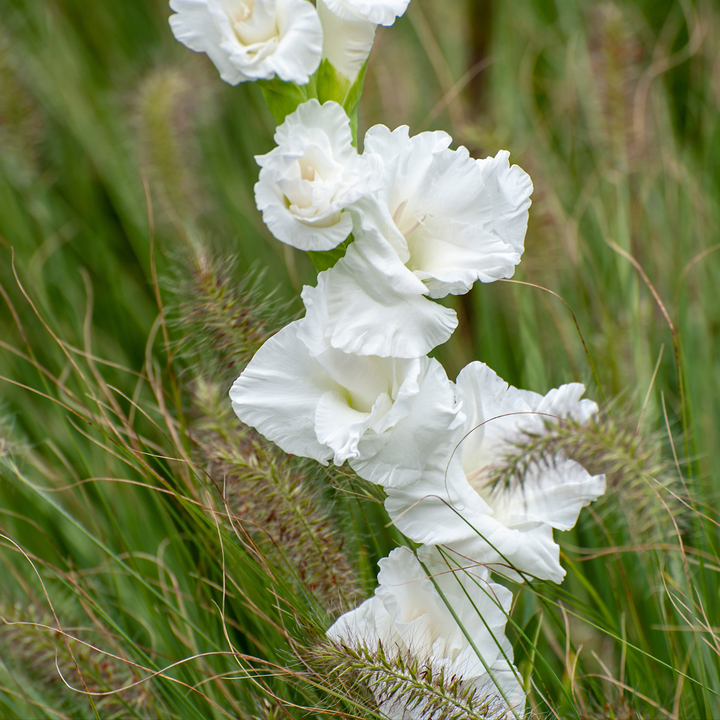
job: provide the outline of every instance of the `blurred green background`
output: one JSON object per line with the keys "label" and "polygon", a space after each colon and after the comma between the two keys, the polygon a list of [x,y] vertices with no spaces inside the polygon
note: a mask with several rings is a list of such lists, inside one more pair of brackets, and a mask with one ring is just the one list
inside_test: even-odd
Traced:
{"label": "blurred green background", "polygon": [[[375,123],[446,130],[478,158],[505,148],[536,184],[524,259],[512,282],[478,286],[467,296],[451,300],[462,322],[453,340],[436,352],[452,378],[471,360],[484,360],[511,384],[540,392],[573,379],[587,383],[589,396],[627,409],[652,432],[665,433],[697,498],[716,503],[720,474],[720,5],[709,1],[481,0],[415,0],[393,28],[379,29],[361,106],[361,132]],[[0,311],[0,393],[5,430],[0,455],[11,457],[14,442],[32,457],[26,464],[61,486],[86,477],[119,477],[106,450],[71,426],[66,410],[28,388],[56,397],[57,382],[67,382],[81,398],[71,359],[81,356],[59,346],[43,323],[71,347],[107,360],[92,383],[110,385],[141,401],[148,391],[132,374],[156,366],[160,383],[177,388],[166,350],[180,342],[170,326],[167,346],[161,339],[152,254],[164,303],[172,310],[184,300],[179,288],[198,246],[233,260],[223,268],[238,285],[248,272],[261,272],[260,287],[286,306],[285,317],[300,311],[299,290],[315,278],[308,258],[272,239],[255,207],[252,188],[259,172],[252,156],[271,150],[274,123],[256,86],[225,86],[205,56],[193,54],[174,40],[168,26],[169,7],[161,0],[0,0]],[[146,547],[153,555],[169,531],[156,515],[180,513],[142,495],[93,489],[62,506],[86,518],[95,541],[8,473],[0,479],[1,531],[50,564],[62,560],[73,572],[95,567],[99,537],[118,555]],[[31,572],[6,540],[0,602],[12,603],[27,595],[43,596]],[[188,698],[186,709],[161,710],[183,718],[218,712]],[[136,613],[128,585],[109,604],[122,615]],[[174,562],[187,569],[200,562],[193,548],[178,551]],[[383,543],[366,556],[365,595],[372,587],[372,568]],[[95,717],[81,700],[62,712]],[[8,705],[3,716],[26,712],[29,705]],[[7,670],[0,683],[11,689],[10,675],[34,669]],[[22,702],[17,687],[0,702]],[[216,646],[223,647],[222,631],[214,627]],[[185,533],[163,515],[176,537]],[[185,648],[163,650],[172,659]],[[230,374],[217,379],[225,392]],[[142,634],[126,626],[127,639]],[[142,598],[146,610],[158,600]],[[218,688],[217,701],[231,703]]]}

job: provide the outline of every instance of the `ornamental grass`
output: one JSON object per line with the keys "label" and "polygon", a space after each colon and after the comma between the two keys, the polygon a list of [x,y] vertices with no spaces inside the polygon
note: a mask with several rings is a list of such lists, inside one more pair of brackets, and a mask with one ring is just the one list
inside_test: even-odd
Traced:
{"label": "ornamental grass", "polygon": [[717,302],[720,116],[720,13],[712,2],[481,2],[456,0],[127,0],[119,4],[4,0],[0,19],[0,719],[282,718],[696,720],[720,717],[718,502],[720,455],[720,307]]}

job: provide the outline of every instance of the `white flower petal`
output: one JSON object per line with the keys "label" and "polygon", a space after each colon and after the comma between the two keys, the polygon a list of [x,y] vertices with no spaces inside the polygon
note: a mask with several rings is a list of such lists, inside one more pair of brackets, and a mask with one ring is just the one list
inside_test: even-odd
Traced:
{"label": "white flower petal", "polygon": [[552,528],[548,525],[541,524],[529,529],[508,529],[497,534],[492,549],[479,537],[473,538],[461,543],[454,544],[451,549],[460,558],[472,558],[484,564],[489,570],[517,582],[522,582],[531,577],[547,580],[561,584],[566,572],[560,564],[560,548],[553,538]]}
{"label": "white flower petal", "polygon": [[[379,124],[372,127],[366,133],[364,141],[365,152],[375,153],[381,156],[386,164],[390,165],[401,156],[411,142],[409,126],[403,125],[391,131],[388,127]],[[452,143],[452,137],[444,131],[424,132],[417,136],[421,140],[415,141],[418,145],[416,149],[424,149],[425,154],[433,155],[449,148]]]}
{"label": "white flower petal", "polygon": [[523,439],[523,430],[541,430],[548,416],[539,414],[537,409],[542,401],[542,395],[510,386],[484,363],[474,362],[464,368],[458,376],[457,385],[463,397],[464,409],[468,418],[467,433],[462,445],[463,466],[467,472],[496,463],[515,450],[514,443]]}
{"label": "white flower petal", "polygon": [[346,76],[353,84],[367,61],[373,46],[377,25],[362,18],[350,19],[343,19],[328,9],[325,0],[317,0],[317,8],[323,28],[323,58],[328,60],[336,70]]}
{"label": "white flower petal", "polygon": [[561,418],[567,418],[584,425],[597,416],[599,409],[597,403],[588,399],[581,399],[586,387],[580,383],[570,383],[551,390],[541,399],[537,406],[538,413],[544,413]]}
{"label": "white flower petal", "polygon": [[315,7],[306,0],[277,0],[277,22],[280,38],[274,53],[269,56],[269,65],[281,80],[288,82],[294,82],[300,85],[306,85],[319,66],[322,55],[323,32],[321,23]]}
{"label": "white flower petal", "polygon": [[431,475],[407,486],[388,488],[385,508],[396,527],[415,543],[452,546],[458,543],[476,538],[480,529],[475,527],[478,518],[492,517],[492,509],[468,484],[461,469],[459,454],[450,461],[449,454],[441,480]]}
{"label": "white flower petal", "polygon": [[490,283],[502,278],[512,277],[515,267],[520,261],[520,254],[505,242],[484,228],[453,222],[446,222],[442,228],[437,226],[437,221],[429,220],[412,234],[412,267],[417,267],[415,274],[428,288],[430,297],[443,297],[449,294],[459,295],[468,292],[476,281]]}
{"label": "white flower petal", "polygon": [[349,462],[359,476],[371,482],[388,487],[399,487],[413,483],[423,478],[433,478],[439,483],[444,474],[444,463],[452,443],[457,434],[455,426],[465,418],[459,413],[453,385],[449,381],[442,366],[435,360],[422,359],[429,365],[417,393],[411,400],[410,412],[397,423],[388,439],[380,446],[379,441],[382,436],[366,434],[359,443],[360,458]]}
{"label": "white flower petal", "polygon": [[388,616],[381,602],[373,597],[363,603],[356,609],[342,615],[325,634],[332,641],[338,644],[346,643],[356,646],[363,645],[368,648],[377,647],[379,641],[388,635],[389,619],[383,623],[383,615]]}
{"label": "white flower petal", "polygon": [[604,475],[592,476],[580,465],[574,461],[560,459],[552,466],[542,466],[532,465],[524,477],[522,484],[516,483],[509,489],[498,494],[497,503],[493,503],[497,516],[502,516],[504,524],[514,527],[529,523],[543,523],[562,531],[570,530],[575,526],[581,509],[605,494],[606,482]]}
{"label": "white flower petal", "polygon": [[476,161],[471,158],[466,148],[461,147],[453,151],[448,148],[453,139],[444,132],[424,132],[410,138],[407,127],[403,126],[392,132],[384,126],[376,126],[367,131],[365,138],[365,152],[379,155],[385,163],[385,180],[382,198],[387,204],[398,227],[407,238],[407,230],[428,217],[476,225],[479,203],[484,207],[487,203],[481,194],[484,186],[482,172]]}
{"label": "white flower petal", "polygon": [[508,667],[506,662],[499,667],[493,668],[493,681],[480,682],[475,685],[478,691],[478,697],[492,697],[498,695],[498,688],[502,689],[503,700],[507,700],[507,704],[499,700],[493,701],[486,720],[515,720],[526,717],[525,713],[526,695],[520,682],[517,671]]}
{"label": "white flower petal", "polygon": [[[335,102],[328,102],[321,104],[317,99],[312,99],[300,105],[295,111],[286,117],[284,121],[275,131],[274,140],[278,146],[288,145],[290,150],[302,149],[306,131],[314,129],[321,130],[327,138],[332,148],[333,155],[342,163],[356,156],[357,152],[352,145],[352,135],[348,116],[340,105]],[[257,157],[258,164],[264,167],[269,163],[264,159],[272,157],[272,154]]]}
{"label": "white flower petal", "polygon": [[311,222],[301,221],[293,215],[283,201],[283,194],[261,180],[255,187],[255,196],[257,208],[262,212],[264,222],[275,238],[288,245],[304,251],[322,252],[332,250],[343,242],[352,233],[353,221],[349,213],[340,211],[330,218],[330,224],[325,227],[317,227]]}
{"label": "white flower petal", "polygon": [[463,463],[467,471],[502,461],[506,455],[516,452],[516,444],[526,439],[528,433],[536,434],[543,433],[547,423],[569,418],[584,425],[597,415],[598,407],[593,401],[580,399],[586,389],[581,383],[571,383],[552,390],[545,396],[510,386],[484,363],[474,362],[463,368],[457,379],[457,384],[464,399],[464,408],[468,418],[468,436],[463,442]]}
{"label": "white flower petal", "polygon": [[346,20],[363,19],[378,25],[391,26],[395,21],[396,17],[402,16],[406,10],[410,0],[325,0],[329,9],[339,17]]}
{"label": "white flower petal", "polygon": [[322,104],[313,99],[299,106],[278,128],[275,134],[276,148],[266,155],[255,157],[261,168],[259,180],[255,187],[256,202],[266,224],[277,239],[305,251],[327,251],[342,243],[352,231],[353,221],[349,210],[361,199],[372,194],[379,186],[380,159],[375,156],[359,156],[353,145],[349,118],[341,106],[333,101]]}
{"label": "white flower petal", "polygon": [[[427,294],[435,298],[467,292],[476,281],[491,282],[512,276],[522,254],[532,187],[529,177],[517,167],[510,168],[505,151],[486,161],[474,161],[464,147],[450,151],[451,137],[443,132],[425,132],[410,138],[408,128],[404,126],[392,132],[384,126],[375,126],[365,136],[365,155],[376,155],[384,161],[383,187],[378,196],[379,211],[368,211],[366,204],[358,207],[364,234],[356,235],[359,251],[381,272],[387,273],[391,283],[395,284],[399,275],[396,266],[398,260],[425,285]],[[385,248],[369,230],[373,226],[385,242]],[[390,250],[395,250],[397,257],[393,263],[386,262]]]}
{"label": "white flower petal", "polygon": [[170,24],[176,38],[192,50],[206,53],[217,67],[223,80],[231,84],[260,79],[271,79],[277,75],[284,81],[306,84],[319,65],[322,52],[322,27],[316,9],[306,0],[199,0],[171,0],[170,6],[177,14],[170,18]]}
{"label": "white flower petal", "polygon": [[[366,448],[358,450],[358,446],[366,432],[376,420],[388,414],[392,407],[392,401],[386,393],[377,398],[375,405],[370,412],[362,412],[354,409],[348,405],[347,398],[335,390],[324,394],[317,405],[316,416],[316,434],[320,443],[333,449],[335,465],[342,465],[347,459],[360,457],[367,452]],[[388,436],[378,436],[382,445],[388,441]]]}
{"label": "white flower petal", "polygon": [[322,335],[334,347],[348,353],[385,357],[414,358],[427,354],[431,349],[447,340],[457,326],[457,318],[454,312],[429,300],[422,295],[409,295],[397,293],[373,267],[356,251],[354,242],[348,249],[346,255],[332,269],[319,274],[317,288],[304,288],[303,297],[307,310],[307,325],[302,332],[302,338],[308,342],[314,328],[322,327]]}
{"label": "white flower petal", "polygon": [[324,464],[333,456],[333,452],[317,440],[315,424],[316,410],[318,403],[325,393],[338,389],[338,385],[330,377],[310,356],[305,345],[298,339],[297,332],[301,322],[297,321],[287,326],[262,346],[230,391],[233,408],[239,418],[290,454],[313,458]]}
{"label": "white flower petal", "polygon": [[234,385],[230,393],[234,409],[239,418],[289,453],[314,458],[326,464],[330,458],[339,466],[349,459],[363,477],[374,483],[397,485],[410,482],[424,474],[436,473],[451,441],[465,421],[455,398],[455,390],[437,361],[425,357],[406,359],[351,355],[325,345],[324,349],[315,344],[313,353],[299,335],[305,321],[296,321],[264,344]]}
{"label": "white flower petal", "polygon": [[248,79],[230,62],[229,55],[220,48],[222,37],[220,32],[208,9],[207,0],[171,0],[170,7],[176,13],[169,18],[169,23],[174,36],[180,42],[193,51],[207,54],[220,73],[222,81],[235,85]]}
{"label": "white flower petal", "polygon": [[524,249],[524,240],[527,229],[529,209],[531,205],[530,197],[533,191],[533,183],[529,176],[519,166],[509,166],[509,153],[501,150],[496,156],[477,161],[483,172],[484,183],[493,212],[492,229],[497,236],[510,244],[521,256]]}

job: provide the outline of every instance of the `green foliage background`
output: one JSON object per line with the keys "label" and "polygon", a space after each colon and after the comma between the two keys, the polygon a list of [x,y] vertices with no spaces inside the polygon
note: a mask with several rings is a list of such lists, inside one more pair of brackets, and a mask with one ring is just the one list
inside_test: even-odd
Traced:
{"label": "green foliage background", "polygon": [[[3,427],[0,437],[0,615],[7,624],[0,627],[0,718],[195,717],[279,718],[338,713],[372,718],[345,676],[333,685],[327,667],[307,658],[338,610],[373,592],[376,561],[399,542],[373,492],[340,472],[328,473],[284,458],[233,422],[224,397],[229,385],[262,339],[301,310],[298,291],[316,275],[307,257],[271,239],[254,205],[255,155],[270,150],[275,123],[256,86],[224,86],[208,60],[175,43],[167,24],[169,9],[161,0],[0,0],[0,366]],[[374,123],[447,130],[478,158],[505,148],[536,183],[524,260],[513,282],[481,286],[454,302],[462,321],[458,333],[437,352],[452,378],[468,361],[484,360],[510,383],[539,392],[578,379],[609,411],[608,447],[587,439],[582,451],[614,468],[608,498],[562,538],[568,577],[561,589],[535,584],[520,590],[510,629],[537,713],[586,718],[720,717],[717,495],[720,473],[720,8],[711,1],[413,0],[406,16],[377,36],[360,111],[360,134]],[[119,694],[82,695],[63,684],[57,669],[74,689],[104,694],[161,673]]]}

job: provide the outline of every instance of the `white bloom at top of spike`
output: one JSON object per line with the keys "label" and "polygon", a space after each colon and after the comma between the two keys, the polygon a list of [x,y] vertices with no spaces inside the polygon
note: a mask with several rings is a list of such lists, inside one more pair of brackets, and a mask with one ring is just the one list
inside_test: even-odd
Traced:
{"label": "white bloom at top of spike", "polygon": [[389,26],[393,24],[396,18],[404,14],[411,0],[325,0],[329,9],[340,18],[347,20],[364,20],[379,25]]}
{"label": "white bloom at top of spike", "polygon": [[176,39],[194,51],[206,53],[218,69],[223,80],[232,85],[247,81],[268,80],[277,76],[284,81],[307,85],[310,76],[318,69],[321,58],[323,38],[320,20],[315,7],[306,0],[170,0],[170,7],[176,14],[171,16],[169,22]]}
{"label": "white bloom at top of spike", "polygon": [[[423,546],[418,551],[418,555],[430,574],[430,578],[412,551],[400,547],[379,563],[378,586],[373,597],[354,610],[340,617],[326,634],[332,641],[352,647],[363,646],[372,652],[381,644],[387,658],[416,659],[431,668],[434,675],[442,670],[446,679],[461,679],[466,688],[473,687],[478,700],[488,698],[488,720],[506,720],[523,715],[525,698],[514,669],[509,663],[512,658],[512,647],[504,633],[513,595],[508,589],[489,581],[487,570],[475,568],[467,570],[449,566],[434,548]],[[410,709],[401,690],[379,707],[390,719],[414,720],[426,717],[422,703]],[[462,629],[432,582],[437,584],[462,625]],[[378,676],[379,688],[378,698],[382,696],[382,678]]]}
{"label": "white bloom at top of spike", "polygon": [[492,471],[505,462],[529,436],[547,433],[547,423],[566,418],[585,425],[597,412],[597,405],[589,400],[580,400],[585,386],[575,383],[552,390],[545,396],[511,387],[484,364],[475,362],[461,371],[457,384],[467,419],[463,438],[448,465],[447,477],[440,486],[434,478],[424,479],[408,488],[389,491],[386,508],[399,529],[414,541],[442,545],[473,561],[490,564],[497,572],[520,579],[507,565],[522,573],[560,583],[566,573],[559,563],[559,548],[553,538],[553,529],[568,530],[574,527],[581,509],[605,493],[606,483],[604,475],[591,476],[577,463],[558,454],[552,463],[532,464],[522,479],[507,486],[491,487]]}
{"label": "white bloom at top of spike", "polygon": [[347,210],[359,199],[379,190],[381,161],[376,156],[360,156],[353,145],[349,119],[342,107],[334,102],[320,103],[313,99],[299,106],[275,131],[277,147],[267,154],[255,157],[261,168],[259,180],[255,187],[256,202],[266,224],[277,239],[302,250],[311,251],[327,251],[342,243],[352,231],[353,221]]}
{"label": "white bloom at top of spike", "polygon": [[[423,475],[442,477],[450,441],[465,418],[456,402],[455,389],[439,363],[426,357],[409,360],[350,355],[336,350],[323,341],[321,331],[302,326],[306,321],[296,321],[279,332],[262,346],[230,391],[233,407],[239,418],[291,454],[313,458],[325,464],[332,458],[337,466],[348,460],[355,471],[366,480],[385,486],[402,485],[416,481]],[[312,352],[299,336],[302,327],[311,342]]]}

